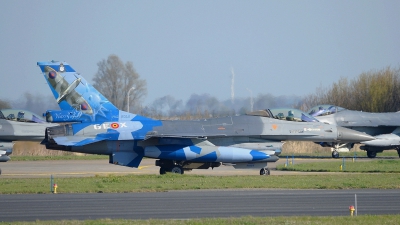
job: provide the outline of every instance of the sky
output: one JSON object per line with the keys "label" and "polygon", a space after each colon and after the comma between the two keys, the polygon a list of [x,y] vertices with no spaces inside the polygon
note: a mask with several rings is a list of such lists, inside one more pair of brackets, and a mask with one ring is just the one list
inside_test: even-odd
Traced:
{"label": "sky", "polygon": [[88,81],[92,81],[98,67],[97,63],[114,53],[124,62],[131,61],[141,78],[147,81],[147,96],[144,100],[144,105],[152,103],[155,99],[168,95],[185,101],[193,94],[208,94],[220,100],[231,99],[232,68],[234,72],[234,98],[254,96],[262,94],[305,96],[314,93],[319,86],[328,87],[342,77],[357,78],[361,73],[389,67],[400,68],[400,1],[345,0],[267,1],[204,0],[138,1],[42,0],[16,0],[12,1],[0,0],[0,66],[3,70],[0,74],[0,98],[11,101],[20,98],[26,91],[35,94],[52,95],[37,65],[37,61],[55,60],[66,61]]}

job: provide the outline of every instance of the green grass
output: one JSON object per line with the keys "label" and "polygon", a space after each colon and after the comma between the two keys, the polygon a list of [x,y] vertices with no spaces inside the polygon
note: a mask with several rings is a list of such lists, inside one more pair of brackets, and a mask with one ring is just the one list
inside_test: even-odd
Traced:
{"label": "green grass", "polygon": [[[161,192],[171,190],[221,189],[236,188],[240,189],[253,188],[273,188],[296,189],[361,189],[365,188],[380,189],[396,189],[400,188],[400,175],[393,173],[366,174],[337,173],[339,174],[315,175],[299,175],[267,176],[212,176],[190,175],[171,174],[161,175],[129,175],[119,176],[115,175],[78,178],[54,178],[54,182],[58,185],[57,192],[62,193],[95,193],[99,192],[110,193],[135,192]],[[2,178],[0,184],[0,194],[42,193],[50,193],[50,178]]]}
{"label": "green grass", "polygon": [[[295,171],[310,172],[351,172],[374,173],[400,173],[400,160],[392,160],[388,159],[382,160],[377,159],[369,161],[358,161],[357,159],[354,161],[347,157],[343,163],[343,159],[338,159],[334,161],[325,162],[305,163],[296,163],[296,159],[294,165],[289,164],[285,168],[285,165],[278,165],[277,170]],[[291,162],[291,160],[288,161]]]}
{"label": "green grass", "polygon": [[51,221],[18,222],[0,222],[0,225],[10,224],[19,225],[43,224],[44,225],[96,225],[102,224],[107,225],[161,225],[201,225],[205,224],[222,225],[241,225],[264,224],[291,225],[291,224],[302,225],[307,225],[311,224],[320,225],[328,224],[331,225],[354,224],[372,225],[381,224],[400,224],[400,215],[363,215],[355,217],[345,216],[334,216],[318,217],[304,216],[282,217],[253,217],[249,216],[236,218],[209,218],[199,219],[177,220],[157,220],[153,219],[147,220],[131,220],[113,219],[87,220],[83,221],[73,220]]}

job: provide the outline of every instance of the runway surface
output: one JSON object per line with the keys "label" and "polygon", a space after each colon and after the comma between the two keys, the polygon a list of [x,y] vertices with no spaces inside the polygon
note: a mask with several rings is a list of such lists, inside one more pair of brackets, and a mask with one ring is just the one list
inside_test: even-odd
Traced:
{"label": "runway surface", "polygon": [[[139,168],[132,168],[110,164],[106,160],[60,160],[38,161],[11,161],[4,163],[0,163],[0,167],[2,171],[0,178],[33,178],[48,177],[52,175],[56,177],[81,177],[99,175],[117,174],[121,175],[128,174],[159,174],[159,167],[155,166],[155,159],[144,159]],[[195,170],[184,173],[191,174],[197,174],[214,176],[235,175],[259,175],[259,169],[243,169],[239,170],[235,169],[231,166],[221,166],[213,169],[201,170]],[[300,172],[280,171],[275,170],[277,165],[286,163],[286,159],[282,159],[274,163],[269,163],[268,166],[271,170],[271,175],[300,175],[305,174],[307,175],[314,174],[310,172],[304,173]],[[292,163],[299,163],[321,161],[327,161],[336,160],[340,164],[343,159],[335,159],[328,158],[324,159],[295,159]],[[369,160],[367,159],[358,159],[361,160]],[[291,158],[288,162],[292,162]],[[313,173],[315,174],[320,174],[322,173]]]}
{"label": "runway surface", "polygon": [[[400,192],[396,190],[288,190],[264,189],[232,190],[225,190],[173,191],[157,193],[64,194],[0,195],[0,221],[68,220],[74,220],[109,218],[142,219],[156,218],[161,219],[179,219],[213,217],[266,216],[293,216],[297,215],[328,216],[349,215],[348,207],[355,204],[353,199],[357,193],[359,215],[372,214],[398,214],[400,210]],[[74,160],[40,161],[11,161],[0,164],[3,172],[0,178],[25,178],[48,177],[52,175],[56,177],[82,177],[98,175],[119,174],[158,174],[159,167],[154,166],[154,159],[144,159],[139,169],[131,168],[109,164],[107,160]],[[258,170],[236,170],[230,166],[222,166],[211,170],[194,170],[187,174],[219,175],[253,175],[258,176]],[[327,174],[275,171],[276,165],[285,163],[286,159],[270,164],[271,175],[290,175]],[[325,161],[336,160],[339,164],[342,159],[296,159],[293,163],[301,163],[313,161]]]}
{"label": "runway surface", "polygon": [[348,206],[355,204],[355,194],[357,195],[358,215],[373,214],[398,214],[400,210],[400,192],[396,190],[284,190],[253,189],[247,190],[240,190],[213,190],[191,191],[175,191],[155,193],[85,194],[54,194],[12,195],[0,195],[0,221],[66,220],[78,220],[108,218],[115,219],[119,218],[128,219],[180,219],[214,217],[268,216],[298,216],[302,215],[317,216],[349,216]]}

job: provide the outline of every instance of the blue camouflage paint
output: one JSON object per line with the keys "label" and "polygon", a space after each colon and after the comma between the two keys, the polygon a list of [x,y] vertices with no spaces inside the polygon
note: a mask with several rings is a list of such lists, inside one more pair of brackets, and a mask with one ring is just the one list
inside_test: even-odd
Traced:
{"label": "blue camouflage paint", "polygon": [[186,160],[186,156],[185,154],[182,146],[157,146],[161,152],[162,153],[158,156],[163,159],[178,160]]}
{"label": "blue camouflage paint", "polygon": [[[58,61],[52,61],[52,63],[46,62],[37,62],[37,64],[40,68],[42,71],[43,73],[44,71],[45,66],[49,66],[55,70],[58,71],[58,70],[60,66],[60,62]],[[65,70],[65,72],[76,72],[70,65],[64,62],[62,62],[64,66]]]}
{"label": "blue camouflage paint", "polygon": [[250,154],[253,158],[253,161],[259,161],[264,160],[268,158],[269,158],[271,157],[267,154],[259,151],[253,150],[250,153]]}
{"label": "blue camouflage paint", "polygon": [[208,154],[197,158],[192,160],[192,161],[197,162],[217,162],[217,154],[214,150],[214,152],[212,152]]}
{"label": "blue camouflage paint", "polygon": [[190,146],[190,150],[195,153],[198,154],[200,154],[202,149],[200,147],[196,146]]}
{"label": "blue camouflage paint", "polygon": [[[57,144],[67,146],[82,146],[97,143],[87,148],[74,148],[78,151],[100,152],[96,149],[101,148],[102,154],[111,154],[110,163],[132,167],[138,167],[144,156],[166,160],[200,162],[225,162],[229,163],[252,162],[260,162],[271,157],[260,151],[224,146],[220,147],[209,144],[198,144],[204,141],[204,136],[210,131],[215,134],[226,135],[225,131],[216,130],[217,126],[210,124],[205,120],[201,122],[201,127],[191,123],[181,121],[177,122],[155,120],[119,110],[72,68],[67,63],[53,62],[37,62],[62,111],[48,111],[49,117],[61,122],[81,122],[68,125],[64,128],[72,127],[72,131],[67,130],[66,134],[57,136],[58,132],[52,137]],[[228,124],[232,123],[232,117],[221,119],[216,124]],[[58,131],[63,130],[58,127]],[[174,131],[178,128],[179,132]]]}

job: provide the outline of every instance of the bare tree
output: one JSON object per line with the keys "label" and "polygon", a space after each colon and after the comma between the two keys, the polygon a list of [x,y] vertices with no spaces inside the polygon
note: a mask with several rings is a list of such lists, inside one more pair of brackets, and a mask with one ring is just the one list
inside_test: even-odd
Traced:
{"label": "bare tree", "polygon": [[376,71],[371,71],[362,73],[356,78],[349,82],[346,78],[342,78],[336,83],[332,84],[331,88],[318,88],[315,94],[311,94],[303,98],[303,102],[304,110],[319,104],[332,104],[353,110],[359,110],[371,112],[389,112],[398,111],[400,108],[400,69],[393,69],[389,67]]}
{"label": "bare tree", "polygon": [[[93,86],[115,105],[117,108],[128,111],[128,104],[129,106],[129,111],[135,111],[139,110],[142,100],[147,93],[146,82],[145,80],[140,79],[139,74],[135,70],[132,62],[126,62],[125,65],[117,55],[112,54],[98,63],[98,70],[93,79],[94,83]],[[129,104],[128,102],[128,91],[129,93]]]}
{"label": "bare tree", "polygon": [[34,94],[30,92],[25,92],[16,100],[10,103],[12,108],[17,109],[21,109],[30,111],[40,115],[42,115],[46,110],[51,109],[60,110],[59,106],[56,102],[55,98],[51,95],[50,94],[46,96],[43,95],[38,93]]}
{"label": "bare tree", "polygon": [[6,109],[11,108],[10,104],[6,101],[0,99],[0,109]]}

